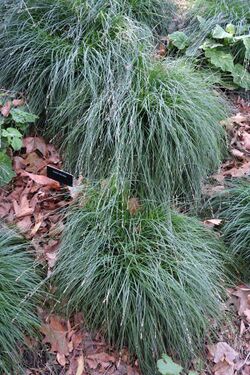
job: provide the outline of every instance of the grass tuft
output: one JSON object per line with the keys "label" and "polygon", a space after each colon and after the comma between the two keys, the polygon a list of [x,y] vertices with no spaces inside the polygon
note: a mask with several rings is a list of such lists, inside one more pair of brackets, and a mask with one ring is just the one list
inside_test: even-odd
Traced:
{"label": "grass tuft", "polygon": [[62,130],[65,138],[62,148],[66,159],[67,166],[77,173],[96,178],[105,178],[112,174],[116,174],[140,186],[141,192],[151,199],[166,199],[171,196],[184,196],[188,199],[199,195],[201,182],[210,172],[217,169],[224,155],[225,147],[225,133],[219,122],[229,114],[229,108],[225,100],[212,90],[208,75],[196,71],[193,66],[183,60],[158,62],[144,58],[135,60],[133,66],[108,82],[104,90],[97,94],[89,106],[85,88],[79,85],[71,97],[61,104],[53,120],[53,131],[57,134]]}
{"label": "grass tuft", "polygon": [[241,179],[229,182],[226,190],[216,195],[209,201],[207,206],[212,207],[215,216],[223,220],[222,231],[224,240],[229,247],[232,255],[233,255],[238,266],[238,271],[243,271],[244,265],[249,268],[248,264],[250,257],[250,180],[246,178],[247,179]]}
{"label": "grass tuft", "polygon": [[36,272],[33,260],[31,255],[27,249],[27,244],[12,230],[0,226],[0,372],[8,374],[16,373],[20,374],[24,371],[21,364],[20,345],[25,346],[25,336],[34,334],[34,330],[38,325],[38,319],[36,315],[36,308],[37,296],[33,296],[41,279]]}
{"label": "grass tuft", "polygon": [[106,190],[95,188],[91,193],[87,192],[80,200],[80,204],[72,209],[67,220],[55,270],[54,276],[59,300],[67,302],[67,313],[83,312],[86,323],[93,330],[100,330],[115,347],[122,350],[123,345],[127,345],[131,354],[137,354],[143,373],[154,374],[156,361],[162,353],[167,351],[171,356],[178,356],[185,365],[190,358],[203,349],[204,337],[210,318],[217,319],[220,314],[221,300],[223,293],[223,266],[224,248],[215,235],[196,220],[176,212],[168,210],[161,206],[154,207],[146,201],[134,210],[127,195],[119,195],[113,187],[108,190],[108,197]]}

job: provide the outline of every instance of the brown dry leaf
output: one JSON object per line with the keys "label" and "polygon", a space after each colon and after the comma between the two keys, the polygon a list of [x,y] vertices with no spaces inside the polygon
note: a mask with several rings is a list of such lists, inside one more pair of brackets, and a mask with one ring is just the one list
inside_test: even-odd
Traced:
{"label": "brown dry leaf", "polygon": [[212,228],[216,226],[219,226],[222,222],[222,220],[218,219],[209,219],[207,220],[206,220],[202,223],[206,226],[210,228]]}
{"label": "brown dry leaf", "polygon": [[58,353],[57,353],[56,357],[59,364],[63,367],[65,367],[66,363],[66,358],[64,354]]}
{"label": "brown dry leaf", "polygon": [[23,99],[14,99],[12,102],[14,107],[24,106],[23,105],[25,104],[25,100]]}
{"label": "brown dry leaf", "polygon": [[99,366],[104,367],[102,368],[106,369],[111,365],[116,362],[115,357],[111,356],[108,354],[104,352],[100,353],[97,353],[89,355],[88,356],[86,359],[86,362],[90,369],[95,369]]}
{"label": "brown dry leaf", "polygon": [[25,194],[21,198],[19,203],[18,204],[16,200],[13,200],[13,205],[15,213],[16,218],[21,218],[27,216],[32,215],[34,211],[34,207],[30,207],[30,202]]}
{"label": "brown dry leaf", "polygon": [[37,150],[45,157],[46,157],[47,151],[47,146],[44,139],[41,137],[27,137],[23,139],[23,147],[27,148],[26,149],[26,153],[29,154]]}
{"label": "brown dry leaf", "polygon": [[234,364],[229,364],[225,361],[223,361],[216,364],[213,369],[214,375],[234,375],[234,372],[235,368]]}
{"label": "brown dry leaf", "polygon": [[127,204],[127,208],[129,211],[131,215],[133,215],[137,213],[137,212],[140,208],[140,203],[138,198],[134,197],[133,197],[129,199]]}
{"label": "brown dry leaf", "polygon": [[8,117],[10,113],[11,107],[11,101],[7,101],[1,109],[1,113],[4,117]]}
{"label": "brown dry leaf", "polygon": [[239,125],[241,125],[249,121],[250,121],[250,119],[249,115],[245,114],[243,114],[239,112],[235,116],[231,117],[231,120],[235,123]]}
{"label": "brown dry leaf", "polygon": [[62,322],[61,318],[53,314],[50,318],[50,322],[47,324],[43,324],[41,328],[41,331],[45,336],[43,340],[43,343],[49,343],[51,346],[51,351],[66,356],[69,354],[67,335],[68,330]]}
{"label": "brown dry leaf", "polygon": [[250,308],[249,298],[250,294],[250,289],[246,287],[238,287],[236,291],[232,292],[232,295],[238,297],[238,313],[240,316],[244,315],[244,312]]}
{"label": "brown dry leaf", "polygon": [[214,363],[224,362],[225,360],[228,364],[232,364],[239,354],[231,347],[225,342],[220,342],[214,345],[208,345],[208,348],[209,352],[213,359]]}
{"label": "brown dry leaf", "polygon": [[78,365],[77,368],[76,375],[83,375],[84,371],[84,359],[83,355],[82,355],[78,357],[77,360]]}
{"label": "brown dry leaf", "polygon": [[244,159],[245,155],[244,152],[241,151],[235,148],[232,148],[230,151],[233,156],[241,160]]}
{"label": "brown dry leaf", "polygon": [[21,174],[22,176],[26,176],[30,178],[32,180],[38,184],[45,186],[46,186],[49,188],[58,190],[60,189],[60,185],[58,182],[51,179],[46,176],[40,175],[35,174],[24,171],[22,171]]}

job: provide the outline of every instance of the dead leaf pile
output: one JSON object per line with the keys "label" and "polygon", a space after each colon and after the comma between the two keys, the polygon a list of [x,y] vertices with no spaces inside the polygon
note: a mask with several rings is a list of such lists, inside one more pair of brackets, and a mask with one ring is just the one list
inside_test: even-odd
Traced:
{"label": "dead leaf pile", "polygon": [[236,288],[228,290],[229,296],[227,304],[227,308],[230,309],[234,317],[233,322],[233,327],[227,324],[221,331],[219,337],[222,340],[215,344],[207,346],[208,352],[208,363],[211,370],[208,374],[219,375],[250,375],[250,287],[246,285],[241,285]]}
{"label": "dead leaf pile", "polygon": [[62,217],[62,209],[68,205],[70,200],[70,196],[69,191],[65,188],[60,187],[59,183],[47,177],[46,172],[47,165],[51,165],[59,168],[61,167],[61,160],[58,153],[52,144],[46,144],[43,138],[39,137],[28,137],[23,140],[23,149],[18,155],[13,157],[13,165],[16,175],[11,184],[5,187],[0,189],[0,218],[11,224],[15,224],[22,234],[28,239],[30,239],[37,253],[37,258],[47,260],[49,271],[53,268],[56,258],[56,253],[61,233],[63,228]]}
{"label": "dead leaf pile", "polygon": [[223,183],[224,179],[229,177],[242,177],[250,175],[250,113],[245,113],[239,112],[234,116],[229,119],[223,123],[227,130],[230,138],[230,148],[231,158],[221,165],[221,169],[219,173],[213,176],[219,183]]}
{"label": "dead leaf pile", "polygon": [[129,355],[125,350],[119,355],[108,346],[100,335],[92,337],[90,333],[83,329],[84,324],[81,314],[76,314],[73,321],[65,320],[56,315],[52,315],[45,317],[41,330],[44,336],[43,343],[49,345],[49,350],[56,354],[56,361],[64,370],[64,375],[99,375],[103,374],[116,375],[139,375],[139,371],[137,367],[131,367]]}

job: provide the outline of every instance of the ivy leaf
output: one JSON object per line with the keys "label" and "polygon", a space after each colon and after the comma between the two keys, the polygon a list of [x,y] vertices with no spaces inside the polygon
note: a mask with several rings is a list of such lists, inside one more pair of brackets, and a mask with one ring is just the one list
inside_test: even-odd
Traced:
{"label": "ivy leaf", "polygon": [[183,32],[177,31],[169,35],[169,39],[171,40],[172,44],[180,50],[182,50],[186,48],[189,44],[189,39],[187,35]]}
{"label": "ivy leaf", "polygon": [[23,110],[19,108],[13,108],[10,113],[11,113],[13,121],[14,121],[17,123],[22,123],[20,124],[27,123],[34,123],[38,118],[39,117],[33,114]]}
{"label": "ivy leaf", "polygon": [[216,26],[212,32],[212,34],[213,38],[217,39],[221,39],[230,38],[230,40],[233,36],[230,33],[225,31],[220,25],[216,25]]}
{"label": "ivy leaf", "polygon": [[165,354],[163,354],[161,359],[157,361],[157,367],[159,371],[162,375],[180,375],[180,374],[183,369],[181,366],[173,362],[173,361],[170,357]]}
{"label": "ivy leaf", "polygon": [[231,22],[230,24],[227,24],[226,28],[226,32],[232,35],[232,36],[235,35],[236,29],[235,24],[234,26]]}
{"label": "ivy leaf", "polygon": [[232,74],[234,83],[238,85],[247,90],[250,90],[250,75],[244,67],[244,66],[240,64],[236,64],[233,71],[231,72]]}
{"label": "ivy leaf", "polygon": [[223,71],[232,72],[234,69],[234,60],[232,55],[221,50],[215,49],[209,49],[205,51],[205,55],[207,59],[208,58],[212,64]]}
{"label": "ivy leaf", "polygon": [[3,186],[7,184],[11,181],[14,176],[15,178],[15,173],[12,168],[12,162],[10,158],[5,152],[1,151],[0,152],[0,186]]}

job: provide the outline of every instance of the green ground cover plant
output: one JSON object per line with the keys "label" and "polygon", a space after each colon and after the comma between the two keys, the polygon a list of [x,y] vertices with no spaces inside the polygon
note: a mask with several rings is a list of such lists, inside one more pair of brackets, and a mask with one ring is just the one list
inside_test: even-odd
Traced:
{"label": "green ground cover plant", "polygon": [[[250,34],[250,13],[248,0],[210,0],[206,1],[200,0],[196,0],[187,15],[186,19],[186,23],[182,31],[183,31],[188,35],[189,41],[186,52],[190,56],[197,56],[201,52],[200,47],[204,43],[205,39],[209,37],[215,28],[219,26],[225,29],[229,23],[229,25],[233,24],[235,37],[240,37]],[[234,47],[234,57],[237,57],[242,48],[241,44],[237,43],[236,47]],[[245,62],[246,67],[249,63],[249,60]]]}
{"label": "green ground cover plant", "polygon": [[[238,30],[238,27],[231,23],[224,28],[218,24],[214,27],[199,47],[199,50],[202,51],[201,60],[201,65],[208,65],[215,69],[221,76],[221,80],[224,84],[225,87],[250,89],[250,74],[247,69],[249,65],[250,57],[250,33],[246,34],[243,30],[240,36]],[[170,41],[170,46],[174,46],[179,50],[189,55],[190,50],[189,49],[192,43],[192,39],[182,31],[177,31],[169,35]],[[204,18],[200,17],[200,29],[206,21]],[[230,77],[233,82],[228,84]]]}
{"label": "green ground cover plant", "polygon": [[19,151],[22,147],[22,138],[27,131],[30,124],[35,122],[37,120],[37,116],[29,112],[29,111],[23,99],[17,99],[16,94],[12,94],[3,90],[0,93],[0,186],[7,185],[15,175],[15,173],[12,168],[12,161],[9,155],[11,151]]}
{"label": "green ground cover plant", "polygon": [[248,263],[250,256],[250,180],[247,178],[228,182],[226,190],[215,196],[209,201],[207,207],[211,207],[215,216],[223,220],[221,229],[223,236],[225,242],[229,248],[237,263],[236,266],[239,272],[244,273],[244,269],[248,268]]}
{"label": "green ground cover plant", "polygon": [[40,278],[36,271],[32,257],[28,250],[28,246],[21,237],[12,230],[0,225],[0,374],[20,374],[24,373],[21,363],[20,348],[18,345],[25,345],[25,336],[34,335],[34,330],[38,325],[38,319],[36,315],[36,310],[38,299],[34,294],[40,282]]}
{"label": "green ground cover plant", "polygon": [[100,330],[110,342],[120,349],[126,344],[131,354],[137,354],[143,374],[154,374],[157,360],[165,350],[171,355],[178,356],[186,366],[188,359],[202,350],[204,337],[210,317],[217,319],[223,292],[223,282],[225,278],[223,264],[225,253],[223,246],[214,234],[195,219],[149,202],[138,204],[136,198],[118,194],[115,186],[103,181],[102,188],[96,187],[86,191],[69,214],[66,224],[55,270],[53,275],[58,299],[64,302],[62,308],[70,315],[75,312],[83,312],[86,323],[92,330]]}

